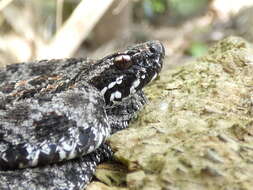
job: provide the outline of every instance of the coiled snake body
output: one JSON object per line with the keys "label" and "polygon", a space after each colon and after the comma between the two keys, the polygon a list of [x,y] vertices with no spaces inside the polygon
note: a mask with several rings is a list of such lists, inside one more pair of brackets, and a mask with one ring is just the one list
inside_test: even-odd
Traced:
{"label": "coiled snake body", "polygon": [[0,71],[0,190],[8,189],[33,190],[45,189],[50,190],[79,190],[84,188],[90,181],[98,163],[111,157],[112,151],[105,141],[111,134],[128,126],[129,121],[145,102],[145,97],[141,89],[161,72],[164,49],[161,43],[156,41],[151,41],[134,46],[125,51],[114,53],[99,60],[81,59],[49,60],[34,62],[8,65]]}

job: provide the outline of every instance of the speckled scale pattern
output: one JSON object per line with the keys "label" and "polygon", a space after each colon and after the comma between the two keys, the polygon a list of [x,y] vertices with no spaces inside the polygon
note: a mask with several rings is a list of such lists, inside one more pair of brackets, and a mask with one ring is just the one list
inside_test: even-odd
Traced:
{"label": "speckled scale pattern", "polygon": [[59,163],[46,166],[37,167],[32,169],[28,168],[20,170],[8,171],[0,171],[1,180],[0,185],[1,190],[50,190],[81,190],[85,188],[87,184],[92,178],[94,172],[98,163],[107,160],[112,157],[112,153],[111,148],[104,144],[92,153],[86,156],[71,160]]}
{"label": "speckled scale pattern", "polygon": [[[0,116],[0,133],[2,141],[0,145],[1,154],[0,159],[0,168],[4,169],[9,168],[24,168],[30,166],[42,165],[46,164],[74,158],[78,155],[86,154],[95,150],[105,139],[110,133],[107,119],[104,107],[104,101],[99,92],[93,87],[83,81],[73,81],[77,72],[84,69],[86,60],[80,60],[69,59],[71,60],[55,62],[41,61],[37,64],[32,63],[28,64],[20,70],[15,68],[15,72],[21,73],[22,79],[19,75],[19,81],[10,87],[13,82],[6,82],[1,85],[2,97],[6,99],[5,107]],[[45,65],[50,65],[48,70],[52,73],[45,72]],[[29,72],[31,77],[26,79]],[[7,67],[7,71],[13,71],[10,69]],[[10,74],[5,76],[11,78]],[[7,93],[5,87],[9,88]]]}
{"label": "speckled scale pattern", "polygon": [[84,58],[76,59],[48,60],[8,65],[0,71],[0,189],[52,189],[56,190],[71,189],[76,190],[83,189],[91,180],[97,164],[112,157],[112,150],[104,143],[110,135],[120,130],[128,127],[129,122],[146,102],[142,89],[149,82],[160,72],[164,55],[164,49],[161,43],[156,41],[152,41],[133,46],[124,51],[114,53],[99,60],[93,60]]}
{"label": "speckled scale pattern", "polygon": [[[6,105],[6,111],[0,117],[1,122],[6,124],[0,126],[1,135],[2,140],[9,143],[0,143],[0,148],[3,152],[1,156],[0,164],[12,168],[23,168],[29,166],[36,166],[38,161],[42,165],[73,158],[79,155],[90,153],[98,147],[110,133],[108,124],[108,120],[104,108],[99,106],[104,103],[103,99],[99,96],[98,92],[86,86],[80,89],[76,88],[71,89],[66,92],[62,92],[58,93],[50,99],[44,100],[40,102],[36,99],[32,98],[27,98],[19,101],[13,105]],[[11,162],[5,162],[4,158],[9,161],[12,160]],[[20,154],[16,161],[14,158]],[[78,104],[78,102],[83,102],[83,104]],[[27,155],[26,159],[22,156]],[[22,145],[18,143],[23,142]]]}

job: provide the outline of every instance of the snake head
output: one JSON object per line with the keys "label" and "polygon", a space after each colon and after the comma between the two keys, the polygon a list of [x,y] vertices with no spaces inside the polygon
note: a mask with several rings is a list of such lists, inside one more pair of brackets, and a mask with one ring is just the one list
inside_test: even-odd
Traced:
{"label": "snake head", "polygon": [[91,82],[95,87],[99,89],[104,97],[106,103],[110,104],[121,101],[124,98],[128,97],[132,94],[141,89],[156,77],[161,70],[165,53],[163,45],[158,41],[148,41],[148,42],[136,45],[129,48],[125,51],[116,53],[108,56],[100,60],[98,63],[101,73],[92,79]]}

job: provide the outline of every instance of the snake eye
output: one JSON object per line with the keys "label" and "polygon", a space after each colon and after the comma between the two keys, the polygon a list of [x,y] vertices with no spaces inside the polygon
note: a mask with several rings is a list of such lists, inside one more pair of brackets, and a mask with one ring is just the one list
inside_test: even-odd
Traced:
{"label": "snake eye", "polygon": [[114,58],[114,63],[117,68],[121,70],[124,70],[129,68],[133,63],[130,56],[128,55],[120,55]]}

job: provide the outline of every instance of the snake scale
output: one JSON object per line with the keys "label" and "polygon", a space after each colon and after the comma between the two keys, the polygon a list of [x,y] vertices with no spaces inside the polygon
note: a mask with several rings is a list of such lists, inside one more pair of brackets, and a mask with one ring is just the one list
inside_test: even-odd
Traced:
{"label": "snake scale", "polygon": [[110,159],[113,153],[105,141],[112,134],[127,127],[130,121],[138,110],[146,103],[142,88],[158,75],[161,70],[165,52],[162,44],[157,41],[151,41],[130,47],[126,50],[109,55],[99,60],[84,58],[77,59],[45,60],[8,65],[0,70],[0,190],[83,190],[91,180],[98,163]]}

